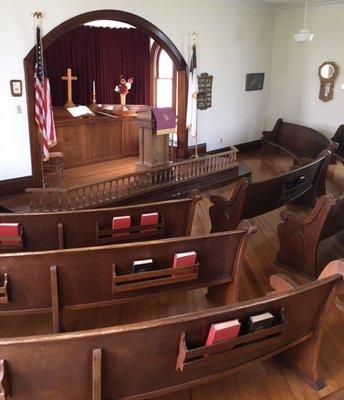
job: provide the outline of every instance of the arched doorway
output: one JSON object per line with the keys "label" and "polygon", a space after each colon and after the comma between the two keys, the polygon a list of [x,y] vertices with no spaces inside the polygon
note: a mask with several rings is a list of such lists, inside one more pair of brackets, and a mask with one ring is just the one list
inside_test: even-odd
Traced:
{"label": "arched doorway", "polygon": [[[187,132],[186,128],[187,86],[187,65],[183,57],[177,48],[167,36],[157,27],[145,19],[134,14],[118,10],[99,10],[78,15],[62,23],[55,28],[42,38],[44,48],[46,48],[63,35],[69,31],[83,24],[97,20],[112,20],[127,23],[148,34],[159,45],[163,48],[172,59],[176,69],[177,73],[178,93],[177,97],[178,117],[177,129],[178,137],[178,158],[185,158],[187,155]],[[40,145],[37,132],[37,126],[34,117],[34,86],[33,81],[35,62],[35,48],[34,46],[24,59],[24,65],[27,95],[28,113],[31,154],[32,165],[33,185],[38,187],[42,185],[42,175]]]}

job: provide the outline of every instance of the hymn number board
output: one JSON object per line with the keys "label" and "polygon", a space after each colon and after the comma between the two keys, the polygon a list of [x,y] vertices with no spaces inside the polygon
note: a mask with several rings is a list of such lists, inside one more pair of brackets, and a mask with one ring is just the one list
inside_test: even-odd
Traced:
{"label": "hymn number board", "polygon": [[197,103],[197,108],[201,110],[205,110],[212,107],[212,94],[213,76],[208,74],[209,73],[202,73],[198,78],[198,90]]}

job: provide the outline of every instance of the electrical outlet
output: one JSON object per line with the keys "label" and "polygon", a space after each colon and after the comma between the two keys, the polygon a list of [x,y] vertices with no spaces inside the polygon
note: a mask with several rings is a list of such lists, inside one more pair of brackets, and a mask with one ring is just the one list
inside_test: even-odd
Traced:
{"label": "electrical outlet", "polygon": [[16,105],[16,108],[17,114],[22,114],[22,107],[19,103],[19,105]]}

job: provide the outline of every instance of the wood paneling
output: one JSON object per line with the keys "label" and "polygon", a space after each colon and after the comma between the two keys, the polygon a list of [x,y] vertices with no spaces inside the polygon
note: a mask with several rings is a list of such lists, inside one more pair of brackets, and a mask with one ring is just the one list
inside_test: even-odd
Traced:
{"label": "wood paneling", "polygon": [[130,156],[137,156],[139,151],[138,144],[138,128],[135,119],[131,118],[116,118],[98,115],[90,118],[72,118],[64,108],[55,107],[55,114],[57,137],[58,144],[54,147],[54,151],[61,151],[64,155],[64,168],[70,168],[102,162]]}

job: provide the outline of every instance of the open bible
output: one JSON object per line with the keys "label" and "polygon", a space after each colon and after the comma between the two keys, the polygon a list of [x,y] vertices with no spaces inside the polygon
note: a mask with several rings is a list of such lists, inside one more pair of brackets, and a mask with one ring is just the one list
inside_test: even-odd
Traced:
{"label": "open bible", "polygon": [[73,107],[67,108],[68,112],[74,117],[76,118],[79,117],[84,117],[95,116],[95,114],[86,106],[75,106],[77,107]]}

